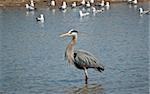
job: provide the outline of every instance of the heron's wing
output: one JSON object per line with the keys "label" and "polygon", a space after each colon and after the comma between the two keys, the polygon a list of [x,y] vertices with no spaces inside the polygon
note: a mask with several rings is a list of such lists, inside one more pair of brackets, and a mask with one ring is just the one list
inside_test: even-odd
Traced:
{"label": "heron's wing", "polygon": [[102,64],[98,63],[96,58],[90,53],[86,51],[80,50],[76,50],[74,53],[74,62],[76,66],[82,68],[83,67],[90,68],[94,68],[98,70],[99,71],[103,71],[104,70],[104,66]]}

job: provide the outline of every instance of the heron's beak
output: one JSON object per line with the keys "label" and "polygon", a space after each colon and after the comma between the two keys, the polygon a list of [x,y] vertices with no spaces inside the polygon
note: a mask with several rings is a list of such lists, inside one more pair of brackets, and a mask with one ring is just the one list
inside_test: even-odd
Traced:
{"label": "heron's beak", "polygon": [[70,35],[68,32],[67,33],[61,34],[60,37],[65,37]]}

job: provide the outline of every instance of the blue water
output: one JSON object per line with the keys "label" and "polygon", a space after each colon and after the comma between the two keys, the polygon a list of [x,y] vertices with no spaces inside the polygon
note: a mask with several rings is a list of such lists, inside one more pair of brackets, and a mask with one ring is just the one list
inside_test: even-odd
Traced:
{"label": "blue water", "polygon": [[[148,42],[149,38],[149,15],[140,16],[137,9],[141,6],[147,10],[149,2],[141,3],[136,6],[130,6],[125,3],[119,4],[112,4],[110,9],[98,14],[94,15],[91,12],[90,15],[86,17],[80,18],[78,12],[79,8],[74,9],[68,8],[66,12],[62,12],[57,9],[53,9],[45,7],[43,8],[38,8],[38,10],[33,12],[28,12],[23,8],[0,8],[0,67],[0,94],[149,94],[149,68],[148,70],[149,62],[149,58],[148,54],[149,46]],[[84,86],[84,75],[82,70],[76,69],[73,65],[69,64],[65,61],[64,56],[65,49],[67,45],[70,40],[70,38],[63,39],[59,38],[59,34],[66,32],[73,27],[80,32],[77,45],[74,47],[77,49],[83,49],[88,51],[92,53],[105,67],[105,72],[100,73],[92,69],[88,69],[89,77],[89,84]],[[41,13],[44,14],[46,19],[45,23],[36,22],[35,18]]]}

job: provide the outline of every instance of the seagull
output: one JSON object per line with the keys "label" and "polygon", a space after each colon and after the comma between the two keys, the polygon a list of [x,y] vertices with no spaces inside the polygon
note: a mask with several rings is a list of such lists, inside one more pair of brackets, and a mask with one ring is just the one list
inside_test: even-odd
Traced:
{"label": "seagull", "polygon": [[105,6],[107,7],[110,7],[110,3],[108,2],[107,1]]}
{"label": "seagull", "polygon": [[51,6],[55,6],[55,1],[53,0],[51,2]]}
{"label": "seagull", "polygon": [[97,10],[95,7],[92,7],[92,12],[95,13],[99,13],[104,11],[104,9]]}
{"label": "seagull", "polygon": [[144,10],[144,9],[140,7],[139,9],[140,15],[145,14],[149,14],[150,12],[150,10]]}
{"label": "seagull", "polygon": [[65,10],[67,7],[67,5],[65,1],[63,1],[62,6],[61,5],[60,9]]}
{"label": "seagull", "polygon": [[136,0],[128,0],[128,3],[131,4],[135,4],[135,5],[139,2]]}
{"label": "seagull", "polygon": [[94,0],[90,0],[90,3],[93,4],[94,2]]}
{"label": "seagull", "polygon": [[127,0],[127,3],[131,3],[133,1],[131,0]]}
{"label": "seagull", "polygon": [[76,2],[73,2],[71,6],[72,6],[72,8],[76,7],[77,6]]}
{"label": "seagull", "polygon": [[85,0],[82,0],[81,4],[84,5],[85,5]]}
{"label": "seagull", "polygon": [[27,4],[25,5],[27,10],[32,11],[36,9],[34,7],[29,5],[30,4]]}
{"label": "seagull", "polygon": [[85,12],[83,13],[80,9],[79,13],[80,17],[83,17],[89,15],[89,12]]}
{"label": "seagull", "polygon": [[106,5],[105,6],[108,11],[110,8],[110,2],[106,2]]}
{"label": "seagull", "polygon": [[45,18],[44,20],[44,15],[42,14],[40,14],[40,16],[36,18],[37,21],[44,22]]}
{"label": "seagull", "polygon": [[136,5],[138,2],[137,0],[133,0],[132,3]]}
{"label": "seagull", "polygon": [[101,7],[104,7],[105,3],[105,2],[106,1],[102,0],[100,4]]}
{"label": "seagull", "polygon": [[86,7],[89,8],[91,6],[89,1],[87,2],[86,3]]}
{"label": "seagull", "polygon": [[31,2],[30,6],[34,7],[34,3],[33,0],[29,1]]}
{"label": "seagull", "polygon": [[25,6],[27,10],[31,11],[35,10],[34,5],[34,4],[33,0],[30,0],[30,4],[25,4]]}

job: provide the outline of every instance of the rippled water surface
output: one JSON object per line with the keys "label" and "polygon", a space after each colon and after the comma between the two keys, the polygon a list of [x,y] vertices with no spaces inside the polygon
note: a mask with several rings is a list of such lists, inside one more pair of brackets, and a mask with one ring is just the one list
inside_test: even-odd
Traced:
{"label": "rippled water surface", "polygon": [[[23,8],[1,8],[0,11],[0,79],[0,94],[148,94],[149,81],[148,76],[148,65],[149,67],[148,55],[149,19],[150,16],[148,15],[139,16],[138,12],[138,8],[141,6],[148,10],[148,2],[144,3],[139,3],[138,6],[129,6],[126,4],[113,4],[109,10],[105,10],[103,13],[99,13],[94,16],[91,12],[89,16],[82,18],[79,17],[79,8],[74,9],[68,8],[66,12],[62,12],[57,9],[42,8],[38,8],[38,10],[33,12],[28,12]],[[70,38],[63,39],[59,38],[60,34],[67,31],[72,28],[77,30],[81,33],[78,38],[78,42],[75,48],[87,50],[95,55],[101,63],[105,65],[105,70],[102,74],[92,69],[88,69],[89,75],[89,84],[84,86],[84,78],[83,71],[77,69],[72,65],[68,64],[64,59],[64,54],[65,48],[70,40]],[[40,13],[44,14],[46,19],[45,23],[38,23],[35,19]]]}

